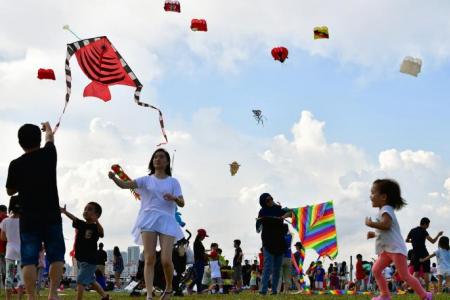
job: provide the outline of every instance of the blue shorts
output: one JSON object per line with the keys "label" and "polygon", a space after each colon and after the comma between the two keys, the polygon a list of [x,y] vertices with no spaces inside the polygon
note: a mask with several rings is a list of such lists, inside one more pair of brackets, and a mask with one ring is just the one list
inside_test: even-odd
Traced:
{"label": "blue shorts", "polygon": [[82,285],[86,287],[91,285],[91,284],[95,282],[95,272],[97,268],[97,264],[90,264],[86,262],[79,262],[78,260],[77,264],[78,268],[77,280],[77,284]]}
{"label": "blue shorts", "polygon": [[21,240],[21,266],[32,265],[38,265],[39,253],[41,251],[42,243],[44,243],[47,257],[50,264],[54,262],[64,262],[65,246],[64,238],[62,228],[62,224],[56,224],[43,227],[39,227],[32,231],[26,232],[21,232],[20,236]]}

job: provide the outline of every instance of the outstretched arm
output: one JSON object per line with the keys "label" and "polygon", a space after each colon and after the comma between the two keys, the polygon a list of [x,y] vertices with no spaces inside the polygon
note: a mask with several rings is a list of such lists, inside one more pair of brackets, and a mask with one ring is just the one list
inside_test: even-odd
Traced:
{"label": "outstretched arm", "polygon": [[437,255],[434,253],[424,258],[418,259],[421,261],[419,262],[424,262],[434,257],[435,256]]}
{"label": "outstretched arm", "polygon": [[114,172],[110,171],[108,174],[108,177],[112,180],[113,180],[115,184],[119,187],[123,189],[134,189],[138,188],[137,184],[135,180],[129,181],[124,181],[117,177],[116,177]]}
{"label": "outstretched arm", "polygon": [[389,230],[392,224],[392,219],[389,215],[388,213],[383,213],[383,214],[381,217],[381,221],[378,222],[374,221],[369,217],[366,218],[366,222],[365,222],[367,226],[373,228],[381,230]]}
{"label": "outstretched arm", "polygon": [[8,196],[12,196],[17,193],[17,190],[15,189],[10,188],[6,188],[6,189]]}
{"label": "outstretched arm", "polygon": [[438,239],[439,237],[443,235],[443,231],[440,231],[435,238],[431,238],[428,234],[427,239],[428,241],[434,244]]}
{"label": "outstretched arm", "polygon": [[77,217],[76,217],[72,214],[66,210],[66,205],[63,206],[65,207],[60,207],[60,209],[61,213],[66,215],[67,217],[73,221],[77,219]]}
{"label": "outstretched arm", "polygon": [[408,243],[412,243],[411,235],[411,231],[410,231],[407,236],[407,237],[405,241]]}
{"label": "outstretched arm", "polygon": [[292,216],[292,210],[290,209],[288,210],[287,211],[282,217],[284,219],[293,217]]}
{"label": "outstretched arm", "polygon": [[180,196],[176,197],[169,193],[165,193],[167,194],[164,194],[164,199],[168,201],[173,201],[180,207],[184,207],[185,204],[183,196]]}
{"label": "outstretched arm", "polygon": [[45,142],[54,142],[54,135],[51,127],[49,123],[50,122],[45,122],[41,123],[42,127],[42,131],[46,132],[45,133]]}

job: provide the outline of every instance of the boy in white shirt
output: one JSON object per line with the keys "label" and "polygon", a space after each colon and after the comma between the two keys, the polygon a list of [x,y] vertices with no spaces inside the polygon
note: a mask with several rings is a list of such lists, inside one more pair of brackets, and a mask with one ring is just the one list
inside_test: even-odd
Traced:
{"label": "boy in white shirt", "polygon": [[20,266],[21,255],[20,254],[20,241],[19,218],[20,209],[19,198],[18,196],[12,196],[10,200],[9,209],[10,217],[4,219],[0,224],[1,234],[0,239],[7,242],[6,247],[6,278],[5,282],[6,298],[8,300],[12,299],[12,294],[15,287],[14,281],[17,279],[18,284],[18,299],[21,299],[23,294],[23,287],[22,274]]}

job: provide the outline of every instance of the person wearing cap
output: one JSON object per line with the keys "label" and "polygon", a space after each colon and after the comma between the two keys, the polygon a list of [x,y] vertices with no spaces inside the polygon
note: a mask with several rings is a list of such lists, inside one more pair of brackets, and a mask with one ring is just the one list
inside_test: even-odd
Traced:
{"label": "person wearing cap", "polygon": [[203,289],[202,280],[206,263],[207,263],[208,257],[206,253],[205,248],[202,242],[205,238],[205,237],[209,237],[205,229],[198,229],[196,237],[194,243],[194,263],[195,279],[192,284],[191,289],[195,284],[197,288],[197,293],[200,294]]}
{"label": "person wearing cap", "polygon": [[156,247],[158,240],[161,248],[161,262],[164,272],[166,286],[160,300],[168,300],[173,295],[174,291],[172,285],[174,271],[174,267],[172,259],[173,247],[176,241],[184,238],[183,233],[175,218],[176,207],[183,207],[185,203],[182,193],[181,187],[177,179],[172,177],[170,163],[170,155],[165,149],[160,148],[155,150],[150,160],[148,167],[150,174],[131,181],[125,181],[115,176],[114,172],[109,172],[108,177],[119,187],[123,189],[135,189],[141,196],[141,205],[135,225],[133,229],[133,234],[135,242],[144,246],[145,266],[144,271],[144,275],[147,292],[147,300],[152,299],[154,273],[154,268],[156,261]]}
{"label": "person wearing cap", "polygon": [[[304,253],[304,248],[301,242],[297,241],[299,242],[296,242],[294,246],[295,246],[296,250],[293,255],[295,260],[297,264],[300,264],[300,259],[301,261],[302,256],[301,252],[303,251]],[[295,286],[300,293],[303,289],[303,288],[299,281],[303,276],[303,271],[300,272],[302,273],[298,273],[296,269],[295,271],[295,275],[293,277]]]}
{"label": "person wearing cap", "polygon": [[273,295],[277,294],[277,289],[280,276],[280,272],[283,256],[285,249],[285,245],[283,225],[283,219],[291,216],[291,211],[287,209],[283,209],[280,205],[275,204],[271,195],[267,193],[263,193],[259,199],[261,209],[260,209],[256,223],[256,229],[258,233],[261,232],[261,236],[263,248],[264,261],[262,279],[262,284],[260,294],[265,295],[268,291],[269,280],[272,276],[272,293]]}

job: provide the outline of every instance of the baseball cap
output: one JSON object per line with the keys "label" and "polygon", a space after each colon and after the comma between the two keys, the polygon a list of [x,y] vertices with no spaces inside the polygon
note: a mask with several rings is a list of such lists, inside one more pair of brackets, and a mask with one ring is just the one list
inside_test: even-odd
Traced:
{"label": "baseball cap", "polygon": [[207,234],[206,230],[204,229],[198,229],[197,233],[198,233],[199,236],[209,237]]}

